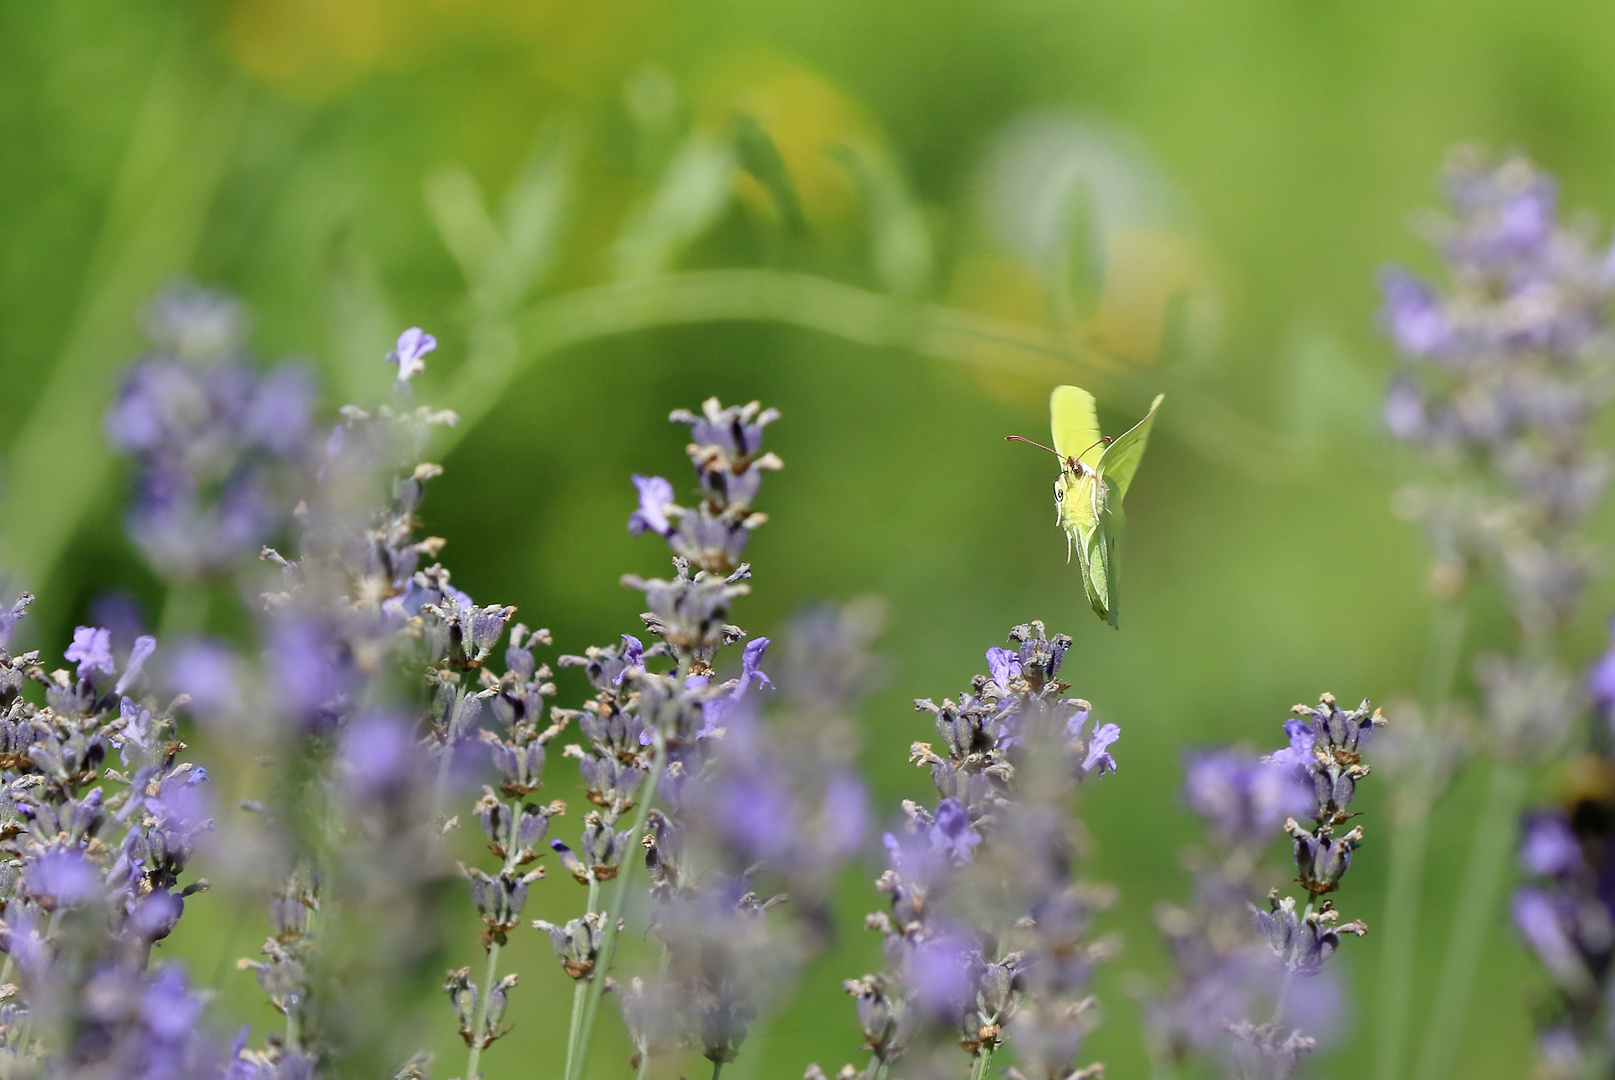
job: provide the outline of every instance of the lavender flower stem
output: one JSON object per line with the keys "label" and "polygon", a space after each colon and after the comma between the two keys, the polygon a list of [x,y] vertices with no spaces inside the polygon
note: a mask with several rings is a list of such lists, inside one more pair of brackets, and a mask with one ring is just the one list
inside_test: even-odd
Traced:
{"label": "lavender flower stem", "polygon": [[[492,935],[489,940],[487,961],[472,1025],[472,1040],[469,1049],[465,1080],[477,1080],[482,1049],[488,1043],[487,1019],[493,992],[496,984],[497,966],[501,943],[498,935]],[[514,871],[520,850],[517,844],[509,843],[503,873],[508,874]],[[510,813],[512,821],[519,820],[521,809],[520,798],[512,801]]]}
{"label": "lavender flower stem", "polygon": [[[627,886],[636,859],[624,859],[616,880],[607,916],[596,966],[591,975],[577,1052],[569,1061],[564,1080],[578,1080],[583,1074],[587,1061],[595,1018],[604,987],[604,980],[614,954],[618,925],[626,900]],[[654,732],[653,759],[650,774],[640,790],[635,813],[629,832],[631,839],[642,836],[650,808],[666,765],[667,751],[665,735],[659,729]]]}
{"label": "lavender flower stem", "polygon": [[[1386,927],[1380,962],[1378,1080],[1394,1080],[1400,1076],[1407,1037],[1418,916],[1428,835],[1428,820],[1434,793],[1434,777],[1414,777],[1402,791],[1405,801],[1395,808],[1396,826],[1390,835],[1391,858],[1382,926]],[[1467,606],[1458,600],[1439,604],[1434,610],[1426,654],[1422,702],[1426,724],[1441,725],[1458,670],[1467,618]]]}
{"label": "lavender flower stem", "polygon": [[496,939],[489,943],[486,966],[473,1023],[473,1038],[468,1054],[466,1073],[467,1080],[476,1080],[485,1036],[484,1027],[486,1023],[489,1002],[497,973],[497,964],[501,946]]}
{"label": "lavender flower stem", "polygon": [[[573,1003],[568,1034],[565,1075],[571,1076],[572,1064],[577,1052],[588,988],[593,979],[593,972],[590,976],[575,981]],[[598,902],[599,890],[599,882],[591,869],[588,876],[586,914],[594,914]]]}
{"label": "lavender flower stem", "polygon": [[1515,827],[1526,790],[1526,775],[1518,766],[1500,761],[1494,763],[1484,802],[1473,832],[1464,876],[1458,892],[1458,909],[1452,921],[1432,1016],[1427,1028],[1415,1074],[1418,1080],[1442,1080],[1451,1073],[1468,1008],[1476,967],[1498,901],[1508,857],[1515,839]]}
{"label": "lavender flower stem", "polygon": [[972,1080],[985,1080],[989,1073],[990,1065],[994,1052],[994,1042],[988,1041],[983,1044],[977,1053],[972,1074]]}

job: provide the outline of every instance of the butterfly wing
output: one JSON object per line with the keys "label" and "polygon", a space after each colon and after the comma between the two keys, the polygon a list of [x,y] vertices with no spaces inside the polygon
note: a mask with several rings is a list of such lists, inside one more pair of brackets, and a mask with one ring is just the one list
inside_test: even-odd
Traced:
{"label": "butterfly wing", "polygon": [[1114,485],[1118,500],[1125,495],[1141,459],[1159,406],[1165,395],[1158,395],[1152,403],[1147,415],[1103,450],[1097,467],[1105,479]]}
{"label": "butterfly wing", "polygon": [[1112,534],[1103,521],[1082,532],[1078,549],[1084,585],[1091,607],[1099,618],[1115,626],[1117,622],[1115,556]]}
{"label": "butterfly wing", "polygon": [[1093,396],[1081,388],[1070,385],[1062,385],[1055,388],[1051,395],[1050,403],[1053,444],[1063,463],[1072,458],[1076,458],[1096,468],[1104,447],[1099,444],[1100,435]]}

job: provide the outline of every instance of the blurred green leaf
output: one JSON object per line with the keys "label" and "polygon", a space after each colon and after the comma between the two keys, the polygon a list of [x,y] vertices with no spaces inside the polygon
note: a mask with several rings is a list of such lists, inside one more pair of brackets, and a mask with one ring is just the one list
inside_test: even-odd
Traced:
{"label": "blurred green leaf", "polygon": [[876,277],[883,287],[899,297],[915,298],[929,293],[936,274],[934,243],[922,208],[913,198],[905,178],[894,160],[880,153],[865,154],[848,145],[840,143],[829,150],[830,157],[844,167],[855,181],[864,204],[871,243],[870,255]]}
{"label": "blurred green leaf", "polygon": [[468,170],[458,166],[447,166],[432,174],[425,183],[426,202],[439,235],[455,260],[469,286],[474,303],[495,308],[506,306],[516,277],[515,267],[498,226],[488,209],[481,187]]}
{"label": "blurred green leaf", "polygon": [[373,257],[350,230],[336,245],[326,270],[325,285],[327,322],[326,339],[335,363],[327,365],[333,376],[332,396],[344,402],[377,400],[394,377],[389,366],[380,361],[406,323],[395,311]]}
{"label": "blurred green leaf", "polygon": [[1106,254],[1103,222],[1099,219],[1093,185],[1079,174],[1072,176],[1064,196],[1058,223],[1066,241],[1055,249],[1055,263],[1045,269],[1051,319],[1056,327],[1068,332],[1088,321],[1097,309],[1104,285]]}
{"label": "blurred green leaf", "polygon": [[544,286],[553,266],[572,204],[573,180],[581,154],[582,132],[574,122],[564,121],[550,126],[542,135],[532,155],[505,195],[502,217],[512,274],[513,300],[519,300]]}
{"label": "blurred green leaf", "polygon": [[740,113],[735,120],[735,141],[739,165],[763,186],[772,198],[788,234],[799,234],[806,228],[800,200],[790,178],[788,169],[773,139],[754,116]]}
{"label": "blurred green leaf", "polygon": [[732,141],[693,134],[682,142],[649,199],[631,217],[612,249],[612,263],[615,277],[627,279],[658,273],[668,269],[685,247],[711,227],[729,204],[736,157]]}

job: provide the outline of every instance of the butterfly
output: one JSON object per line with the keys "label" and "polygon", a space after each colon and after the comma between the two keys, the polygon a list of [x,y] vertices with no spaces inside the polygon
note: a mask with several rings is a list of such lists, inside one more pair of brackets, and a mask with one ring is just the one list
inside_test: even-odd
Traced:
{"label": "butterfly", "polygon": [[1069,559],[1076,554],[1090,604],[1099,618],[1117,627],[1117,551],[1123,524],[1122,502],[1140,462],[1156,413],[1165,395],[1157,395],[1145,416],[1127,431],[1113,439],[1100,434],[1093,396],[1077,386],[1061,385],[1052,392],[1050,402],[1053,448],[1017,436],[1007,436],[1011,440],[1025,442],[1056,454],[1061,460],[1061,473],[1054,483],[1058,526],[1067,534]]}

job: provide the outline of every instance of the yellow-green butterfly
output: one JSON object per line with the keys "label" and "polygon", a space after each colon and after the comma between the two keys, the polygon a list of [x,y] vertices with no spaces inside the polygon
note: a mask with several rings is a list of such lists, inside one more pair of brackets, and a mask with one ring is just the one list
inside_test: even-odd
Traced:
{"label": "yellow-green butterfly", "polygon": [[1053,448],[1019,436],[1006,437],[1053,452],[1061,461],[1061,473],[1054,483],[1058,524],[1068,536],[1068,561],[1075,550],[1091,607],[1101,619],[1117,627],[1117,550],[1124,521],[1121,504],[1140,462],[1156,413],[1165,395],[1157,395],[1144,418],[1115,439],[1100,435],[1093,396],[1077,386],[1063,385],[1054,389],[1050,401]]}

